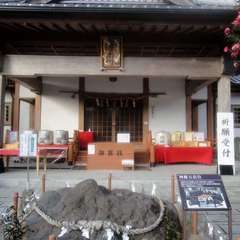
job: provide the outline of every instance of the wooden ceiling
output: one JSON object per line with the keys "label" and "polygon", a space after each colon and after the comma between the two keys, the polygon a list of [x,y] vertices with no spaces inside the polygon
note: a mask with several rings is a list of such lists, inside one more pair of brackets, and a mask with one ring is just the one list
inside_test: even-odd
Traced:
{"label": "wooden ceiling", "polygon": [[178,19],[163,20],[143,19],[133,18],[132,15],[128,18],[121,18],[116,16],[98,17],[95,15],[79,15],[79,18],[74,15],[74,19],[65,15],[53,17],[49,12],[47,17],[35,16],[33,12],[30,17],[15,17],[11,15],[5,16],[0,13],[0,31],[1,37],[0,41],[1,51],[5,54],[28,54],[51,55],[96,56],[100,55],[100,37],[104,35],[116,35],[123,36],[124,56],[140,56],[144,57],[155,56],[181,56],[210,57],[221,56],[224,43],[223,29],[229,24],[225,22],[208,21],[206,20],[200,22],[196,21],[178,21]]}

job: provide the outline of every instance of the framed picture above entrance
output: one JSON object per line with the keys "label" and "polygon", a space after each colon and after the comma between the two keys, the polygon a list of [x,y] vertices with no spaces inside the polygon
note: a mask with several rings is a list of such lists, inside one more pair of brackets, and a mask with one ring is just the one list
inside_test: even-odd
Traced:
{"label": "framed picture above entrance", "polygon": [[122,70],[123,68],[123,44],[122,37],[116,36],[103,36],[105,37],[101,37],[101,64],[102,70]]}

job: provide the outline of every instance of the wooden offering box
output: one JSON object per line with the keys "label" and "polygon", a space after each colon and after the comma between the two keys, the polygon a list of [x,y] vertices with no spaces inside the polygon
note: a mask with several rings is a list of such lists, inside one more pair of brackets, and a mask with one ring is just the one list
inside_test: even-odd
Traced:
{"label": "wooden offering box", "polygon": [[122,162],[122,160],[134,160],[134,148],[133,144],[127,143],[120,143],[104,142],[100,142],[98,143],[92,143],[91,145],[92,149],[93,150],[88,152],[88,156],[87,169],[123,169]]}

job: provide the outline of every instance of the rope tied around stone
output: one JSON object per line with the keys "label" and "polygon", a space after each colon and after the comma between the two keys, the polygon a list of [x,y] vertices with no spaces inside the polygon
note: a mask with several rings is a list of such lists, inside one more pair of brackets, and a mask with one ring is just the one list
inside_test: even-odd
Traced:
{"label": "rope tied around stone", "polygon": [[140,228],[130,229],[124,226],[114,223],[107,221],[98,220],[94,221],[88,221],[84,220],[76,221],[59,221],[49,216],[42,210],[38,207],[36,202],[33,206],[33,210],[49,224],[56,227],[61,228],[63,227],[67,229],[74,230],[78,230],[82,231],[83,229],[87,229],[90,231],[104,229],[110,229],[118,234],[123,233],[125,233],[129,235],[138,235],[147,233],[152,231],[160,225],[163,220],[165,209],[164,202],[160,199],[158,199],[160,210],[159,216],[155,222],[149,226],[142,228]]}

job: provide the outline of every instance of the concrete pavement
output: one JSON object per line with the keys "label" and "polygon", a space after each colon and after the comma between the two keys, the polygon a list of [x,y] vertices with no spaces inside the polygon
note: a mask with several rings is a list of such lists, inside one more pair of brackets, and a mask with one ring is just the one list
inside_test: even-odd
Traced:
{"label": "concrete pavement", "polygon": [[[216,174],[216,166],[211,166],[191,164],[179,164],[177,165],[161,165],[154,168],[150,171],[148,170],[126,171],[99,171],[73,170],[69,169],[61,170],[48,170],[46,180],[46,190],[52,190],[63,187],[72,186],[83,180],[91,178],[96,180],[100,184],[106,186],[109,173],[112,173],[112,184],[113,188],[127,188],[134,191],[143,192],[150,194],[153,192],[163,199],[170,200],[171,198],[171,176],[174,174],[193,173],[204,174]],[[0,209],[10,205],[12,201],[13,191],[22,192],[27,186],[26,181],[27,177],[26,170],[21,169],[11,169],[10,171],[2,174],[0,174]],[[206,212],[200,215],[200,222],[199,226],[202,239],[217,239],[221,240],[226,239],[227,227],[226,215],[224,213],[214,212]],[[240,236],[240,183],[239,164],[238,164],[236,176],[223,176],[223,180],[233,207],[233,226],[234,240],[235,240],[238,235]],[[40,194],[40,177],[37,177],[35,170],[30,170],[30,187]]]}

